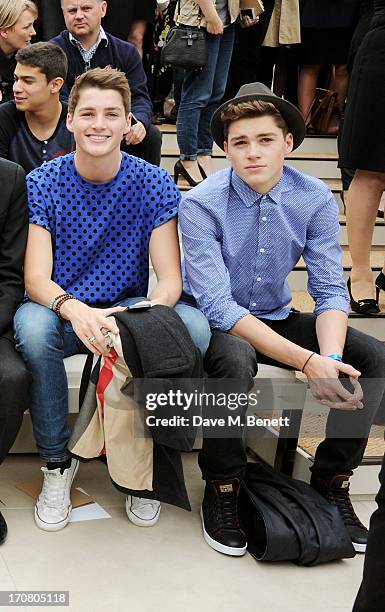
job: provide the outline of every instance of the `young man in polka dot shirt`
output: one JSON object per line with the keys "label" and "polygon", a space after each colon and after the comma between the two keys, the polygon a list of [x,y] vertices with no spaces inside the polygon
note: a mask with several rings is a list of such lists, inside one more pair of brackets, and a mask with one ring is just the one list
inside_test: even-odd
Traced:
{"label": "young man in polka dot shirt", "polygon": [[[241,391],[246,392],[252,388],[258,361],[305,372],[313,396],[327,406],[341,410],[331,410],[328,420],[329,437],[318,446],[312,471],[312,485],[339,509],[356,550],[364,552],[368,533],[355,514],[349,498],[349,478],[362,459],[371,424],[378,408],[384,409],[385,371],[385,348],[382,343],[347,326],[348,298],[341,260],[338,207],[328,187],[321,181],[284,165],[284,156],[300,145],[305,135],[305,127],[301,114],[292,104],[276,96],[260,82],[242,86],[236,97],[222,105],[214,115],[211,126],[215,142],[225,150],[231,167],[217,173],[192,190],[182,202],[179,215],[185,258],[184,290],[207,317],[214,331],[205,362],[209,377],[237,379]],[[246,538],[238,519],[238,495],[247,464],[240,431],[237,439],[205,439],[199,461],[206,484],[202,513],[205,540],[215,549],[228,555],[242,555],[246,550]],[[308,276],[308,289],[315,302],[314,314],[299,313],[290,307],[291,295],[287,278],[301,257],[305,260]],[[342,375],[351,382],[343,386],[338,378]]]}
{"label": "young man in polka dot shirt", "polygon": [[[93,69],[78,78],[69,98],[67,125],[76,140],[76,152],[48,162],[27,176],[30,226],[25,263],[25,283],[29,300],[18,310],[15,319],[16,344],[33,376],[31,413],[38,450],[48,466],[42,468],[45,483],[35,506],[35,521],[40,528],[50,531],[60,530],[68,523],[70,512],[70,488],[78,467],[78,461],[70,459],[67,447],[70,434],[68,423],[68,393],[63,358],[89,350],[98,355],[105,352],[103,331],[118,333],[118,328],[111,314],[147,297],[149,274],[149,254],[158,281],[150,297],[151,303],[173,307],[178,302],[182,287],[176,219],[180,195],[167,172],[120,151],[120,142],[130,126],[130,91],[125,75],[118,70],[108,67]],[[187,326],[197,346],[205,352],[211,332],[203,315],[189,306],[178,304],[175,308]],[[129,497],[127,504],[128,517],[137,524],[151,526],[159,518],[160,502]]]}

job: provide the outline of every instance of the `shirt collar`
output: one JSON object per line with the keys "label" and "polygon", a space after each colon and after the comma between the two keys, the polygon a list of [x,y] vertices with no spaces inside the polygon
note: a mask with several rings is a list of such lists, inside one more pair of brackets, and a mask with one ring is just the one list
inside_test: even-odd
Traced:
{"label": "shirt collar", "polygon": [[97,49],[101,43],[103,41],[106,47],[108,44],[108,39],[106,34],[101,25],[100,28],[99,36],[96,42],[92,47],[92,48],[87,51],[84,48],[80,42],[75,38],[71,32],[69,32],[69,39],[71,43],[72,44],[83,51],[83,52],[88,53],[93,49]]}
{"label": "shirt collar", "polygon": [[[255,191],[232,170],[231,175],[231,185],[247,208],[259,203],[264,194],[259,193]],[[292,185],[292,181],[287,172],[284,166],[282,176],[279,182],[266,194],[274,203],[279,204],[283,193],[290,190]]]}

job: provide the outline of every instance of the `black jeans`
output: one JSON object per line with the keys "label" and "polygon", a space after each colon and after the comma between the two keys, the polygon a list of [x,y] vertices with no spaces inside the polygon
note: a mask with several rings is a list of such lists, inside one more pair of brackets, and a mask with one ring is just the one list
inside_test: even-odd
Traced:
{"label": "black jeans", "polygon": [[373,514],[370,521],[370,527],[366,552],[362,582],[353,608],[353,612],[383,612],[385,605],[385,548],[384,544],[385,536],[385,457],[384,457],[380,474],[380,481],[381,485],[380,490],[376,498],[378,508]]}
{"label": "black jeans", "polygon": [[162,134],[156,126],[150,124],[145,137],[142,142],[136,145],[130,145],[122,144],[121,149],[129,154],[140,158],[154,165],[159,166],[161,158]]}
{"label": "black jeans", "polygon": [[[364,409],[351,412],[331,409],[328,417],[326,431],[327,437],[317,448],[312,472],[318,475],[349,474],[361,463],[371,426],[378,410],[382,415],[385,408],[385,346],[378,340],[349,327],[343,354],[344,361],[359,370],[362,375],[360,380],[364,393]],[[256,352],[248,342],[214,329],[205,360],[205,370],[210,378],[218,379],[229,378],[236,379],[237,392],[247,393],[253,386],[253,378],[257,371],[259,362],[280,367],[290,368]],[[226,479],[243,474],[247,460],[241,437],[227,439],[205,438],[199,458],[199,463],[204,479]],[[316,319],[314,315],[294,312],[287,319],[278,321],[264,319],[263,322],[280,335],[308,350],[319,352],[315,326]],[[338,438],[335,432],[347,431],[347,427],[359,432],[359,436]]]}
{"label": "black jeans", "polygon": [[3,461],[16,438],[18,432],[22,421],[24,411],[29,408],[30,401],[29,394],[29,389],[31,381],[31,375],[24,364],[20,356],[16,351],[12,341],[2,337],[0,339],[0,392],[1,396],[0,407],[0,463]]}

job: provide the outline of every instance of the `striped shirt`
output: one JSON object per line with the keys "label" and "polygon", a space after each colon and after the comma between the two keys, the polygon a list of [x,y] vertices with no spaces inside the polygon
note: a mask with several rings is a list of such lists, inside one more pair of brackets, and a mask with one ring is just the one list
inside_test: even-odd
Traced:
{"label": "striped shirt", "polygon": [[315,301],[315,315],[330,310],[348,311],[348,299],[342,264],[342,253],[339,243],[339,221],[337,204],[328,187],[320,180],[302,173],[285,165],[281,180],[270,192],[264,195],[255,192],[230,168],[219,171],[191,190],[180,206],[179,219],[183,239],[184,261],[184,292],[194,297],[198,307],[205,315],[213,328],[228,331],[241,319],[250,313],[260,318],[273,319],[285,319],[290,311],[291,293],[287,278],[301,257],[305,259],[308,275],[308,290]]}

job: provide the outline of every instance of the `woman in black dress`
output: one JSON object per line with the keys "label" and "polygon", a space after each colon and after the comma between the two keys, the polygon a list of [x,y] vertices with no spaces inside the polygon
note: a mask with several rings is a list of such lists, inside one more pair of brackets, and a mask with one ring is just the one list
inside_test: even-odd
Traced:
{"label": "woman in black dress", "polygon": [[369,32],[365,36],[356,55],[352,71],[340,149],[340,166],[357,169],[347,195],[347,223],[349,242],[352,259],[352,269],[348,287],[351,293],[351,308],[362,314],[375,314],[379,312],[378,303],[378,296],[380,289],[385,290],[385,280],[384,269],[376,278],[377,293],[376,298],[370,262],[370,252],[374,225],[380,200],[385,188],[385,113],[385,0],[374,0],[374,15]]}
{"label": "woman in black dress", "polygon": [[344,105],[348,83],[348,74],[346,66],[349,47],[358,15],[360,0],[302,0],[301,5],[301,37],[300,60],[301,68],[298,87],[298,99],[299,107],[305,119],[306,118],[314,98],[317,81],[323,65],[334,65],[334,80],[333,87],[337,92],[341,112]]}

